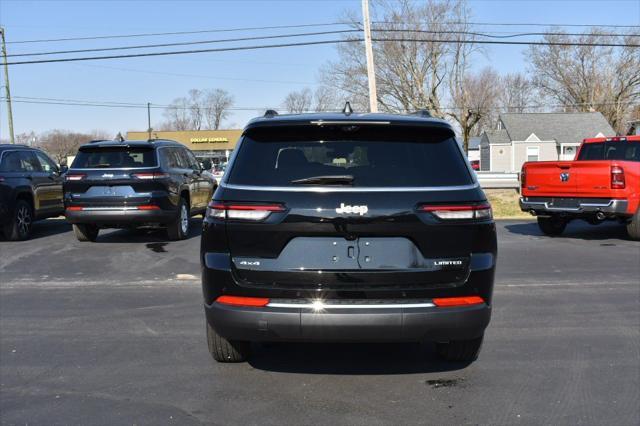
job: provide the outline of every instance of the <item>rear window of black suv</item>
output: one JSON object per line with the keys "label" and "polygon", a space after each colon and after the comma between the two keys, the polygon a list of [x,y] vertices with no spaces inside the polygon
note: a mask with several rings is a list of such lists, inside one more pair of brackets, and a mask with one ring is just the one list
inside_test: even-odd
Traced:
{"label": "rear window of black suv", "polygon": [[72,164],[72,168],[136,168],[157,167],[156,151],[151,147],[106,146],[101,147],[89,147],[81,148],[77,154]]}
{"label": "rear window of black suv", "polygon": [[474,182],[451,129],[422,126],[365,125],[357,126],[298,126],[279,126],[249,129],[243,138],[227,180],[228,184],[254,186],[346,185],[356,187],[428,187],[468,185]]}

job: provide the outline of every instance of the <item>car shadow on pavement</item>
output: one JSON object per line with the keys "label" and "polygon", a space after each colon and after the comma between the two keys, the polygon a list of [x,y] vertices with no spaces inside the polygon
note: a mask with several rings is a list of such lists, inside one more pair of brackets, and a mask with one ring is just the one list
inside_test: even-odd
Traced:
{"label": "car shadow on pavement", "polygon": [[[604,222],[598,225],[592,225],[580,220],[575,220],[570,222],[564,232],[559,237],[547,237],[550,238],[570,238],[586,240],[600,240],[617,239],[630,241],[626,229],[625,225],[617,222]],[[510,233],[533,236],[545,236],[539,228],[536,222],[529,222],[527,223],[520,223],[505,225],[505,227]]]}
{"label": "car shadow on pavement", "polygon": [[[34,240],[69,232],[72,230],[71,225],[63,218],[54,218],[52,219],[42,220],[34,222],[28,240]],[[0,241],[9,241],[4,237],[0,231]]]}
{"label": "car shadow on pavement", "polygon": [[460,363],[444,362],[437,357],[434,344],[396,343],[375,344],[371,343],[271,343],[254,345],[252,357],[249,362],[252,367],[261,370],[276,372],[314,374],[367,375],[390,375],[443,372],[460,370],[466,368],[470,363]]}
{"label": "car shadow on pavement", "polygon": [[[167,243],[171,242],[168,238],[167,233],[165,229],[106,229],[101,231],[95,243]],[[202,232],[202,218],[191,218],[189,234],[185,240],[189,240],[200,236]]]}

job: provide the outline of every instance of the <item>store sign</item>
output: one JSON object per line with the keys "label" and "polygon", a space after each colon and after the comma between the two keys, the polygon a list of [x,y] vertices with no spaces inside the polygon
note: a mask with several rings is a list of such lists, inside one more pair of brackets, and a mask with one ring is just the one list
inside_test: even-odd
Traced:
{"label": "store sign", "polygon": [[190,138],[190,142],[195,144],[202,143],[228,143],[229,139],[225,137],[203,137],[199,138]]}

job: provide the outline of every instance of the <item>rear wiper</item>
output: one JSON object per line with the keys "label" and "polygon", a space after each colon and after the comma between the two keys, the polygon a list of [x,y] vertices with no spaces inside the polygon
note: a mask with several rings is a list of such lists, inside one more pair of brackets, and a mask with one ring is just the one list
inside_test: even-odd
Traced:
{"label": "rear wiper", "polygon": [[294,180],[289,183],[296,184],[307,184],[330,185],[352,185],[354,181],[354,175],[329,175],[325,176],[316,176]]}

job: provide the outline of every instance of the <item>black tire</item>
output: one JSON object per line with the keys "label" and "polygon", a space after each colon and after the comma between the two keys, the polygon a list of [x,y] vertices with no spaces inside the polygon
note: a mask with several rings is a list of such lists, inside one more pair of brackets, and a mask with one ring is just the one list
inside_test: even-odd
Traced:
{"label": "black tire", "polygon": [[99,233],[99,229],[96,225],[84,224],[73,224],[73,230],[76,237],[78,241],[85,242],[95,242]]}
{"label": "black tire", "polygon": [[167,229],[167,233],[170,240],[176,241],[185,239],[189,235],[190,225],[190,216],[189,205],[183,196],[181,198],[178,204],[176,217],[172,223],[168,224]]}
{"label": "black tire", "polygon": [[207,321],[207,339],[209,352],[217,362],[230,363],[244,362],[249,358],[251,350],[250,342],[240,341],[230,341],[220,336],[211,325]]}
{"label": "black tire", "polygon": [[11,222],[6,225],[3,229],[6,238],[11,241],[22,241],[28,239],[30,234],[33,221],[33,209],[31,205],[27,200],[19,199],[16,203]]}
{"label": "black tire", "polygon": [[640,239],[640,209],[639,207],[634,215],[631,219],[631,221],[627,223],[627,232],[629,236],[632,240],[639,241]]}
{"label": "black tire", "polygon": [[567,220],[557,217],[538,217],[537,219],[538,225],[541,231],[545,234],[551,236],[558,236],[562,234],[565,229],[567,225]]}
{"label": "black tire", "polygon": [[444,360],[450,362],[470,362],[476,360],[480,352],[483,341],[483,335],[478,338],[470,340],[451,341],[446,343],[437,343],[437,351],[439,356]]}

